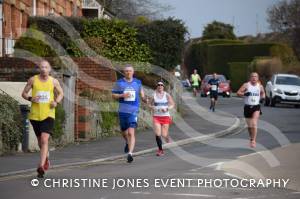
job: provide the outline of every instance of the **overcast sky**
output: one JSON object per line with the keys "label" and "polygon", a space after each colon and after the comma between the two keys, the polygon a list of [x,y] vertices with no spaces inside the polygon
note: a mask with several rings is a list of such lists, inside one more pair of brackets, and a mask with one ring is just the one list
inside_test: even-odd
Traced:
{"label": "overcast sky", "polygon": [[267,16],[266,12],[269,7],[275,4],[281,0],[156,0],[159,2],[165,4],[171,5],[174,9],[163,14],[165,17],[172,16],[183,20],[188,28],[191,38],[200,37],[202,34],[203,29],[205,25],[215,20],[231,24],[233,24],[235,28],[235,34],[239,36],[246,35],[256,35],[257,32],[262,33],[270,32],[269,25],[267,21]]}

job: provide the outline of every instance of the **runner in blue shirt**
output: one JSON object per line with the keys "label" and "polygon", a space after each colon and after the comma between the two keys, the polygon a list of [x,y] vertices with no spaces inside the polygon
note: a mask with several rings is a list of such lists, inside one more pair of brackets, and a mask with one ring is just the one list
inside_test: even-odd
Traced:
{"label": "runner in blue shirt", "polygon": [[146,100],[141,81],[135,78],[133,78],[134,70],[131,65],[127,65],[124,69],[124,78],[118,79],[113,88],[112,93],[113,98],[119,100],[119,116],[120,126],[122,133],[122,135],[126,142],[124,150],[125,153],[128,153],[127,158],[128,163],[131,163],[133,160],[132,154],[134,149],[135,143],[135,128],[137,128],[137,121],[139,109],[140,101],[140,95],[142,100],[146,102]]}
{"label": "runner in blue shirt", "polygon": [[210,89],[210,95],[211,101],[210,110],[214,112],[215,111],[215,107],[218,97],[218,89],[220,82],[221,81],[217,78],[217,74],[215,73],[213,73],[213,78],[208,81],[208,82]]}

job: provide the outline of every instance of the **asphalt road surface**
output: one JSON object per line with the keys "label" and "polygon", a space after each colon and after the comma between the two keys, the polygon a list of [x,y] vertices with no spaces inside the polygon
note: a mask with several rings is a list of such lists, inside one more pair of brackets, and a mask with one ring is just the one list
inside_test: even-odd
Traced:
{"label": "asphalt road surface", "polygon": [[[222,138],[209,141],[205,143],[195,143],[167,150],[165,155],[157,158],[154,153],[136,157],[133,163],[129,164],[122,160],[107,162],[95,165],[68,168],[50,171],[44,180],[39,180],[39,186],[32,186],[37,184],[34,176],[20,176],[0,179],[0,198],[6,199],[21,198],[41,198],[45,199],[62,198],[73,198],[99,199],[120,198],[125,199],[142,198],[171,199],[195,198],[300,198],[300,192],[282,187],[265,187],[256,183],[252,187],[248,183],[242,184],[239,177],[222,169],[219,162],[229,162],[243,156],[248,156],[262,150],[271,150],[279,147],[287,142],[296,143],[300,141],[299,123],[300,109],[296,109],[291,106],[283,106],[279,107],[263,107],[262,123],[267,129],[260,128],[257,140],[259,144],[256,150],[248,148],[248,133],[244,131]],[[242,100],[237,98],[220,98],[216,111],[225,111],[242,118]],[[209,98],[197,98],[198,103],[205,107],[209,106]],[[275,136],[267,131],[272,127],[281,132],[280,136]],[[288,176],[282,175],[280,179],[286,180]],[[118,186],[113,185],[115,180]],[[93,182],[94,178],[98,183]],[[281,181],[281,186],[285,183]]]}

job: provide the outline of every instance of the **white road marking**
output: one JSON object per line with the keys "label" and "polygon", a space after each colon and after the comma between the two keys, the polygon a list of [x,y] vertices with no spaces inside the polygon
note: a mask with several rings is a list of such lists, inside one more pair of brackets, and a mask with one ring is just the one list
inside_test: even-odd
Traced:
{"label": "white road marking", "polygon": [[210,176],[212,175],[209,173],[183,173],[183,175],[190,175],[188,176],[193,175],[191,176],[195,175],[199,175]]}
{"label": "white road marking", "polygon": [[132,194],[136,194],[149,195],[152,193],[148,192],[131,192]]}
{"label": "white road marking", "polygon": [[217,196],[215,195],[198,194],[192,194],[178,193],[165,193],[162,195],[173,196],[183,196],[198,197],[205,197],[214,198]]}
{"label": "white road marking", "polygon": [[243,178],[233,174],[227,172],[223,174],[225,174],[226,175],[234,178],[241,179],[239,180],[243,179]]}

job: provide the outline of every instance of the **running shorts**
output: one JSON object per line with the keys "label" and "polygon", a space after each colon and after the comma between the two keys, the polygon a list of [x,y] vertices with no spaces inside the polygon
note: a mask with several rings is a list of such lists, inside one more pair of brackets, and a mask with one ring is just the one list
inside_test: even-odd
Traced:
{"label": "running shorts", "polygon": [[125,131],[129,128],[137,128],[138,124],[137,126],[137,115],[128,113],[121,113],[123,114],[119,114],[119,118],[120,126],[121,131]]}
{"label": "running shorts", "polygon": [[172,122],[172,120],[170,116],[153,116],[153,121],[154,123],[163,124],[171,124]]}
{"label": "running shorts", "polygon": [[214,98],[216,101],[218,98],[218,92],[212,91],[210,93],[210,98]]}
{"label": "running shorts", "polygon": [[260,111],[260,115],[262,114],[260,105],[245,105],[244,108],[244,117],[247,118],[252,118],[254,112],[259,111]]}
{"label": "running shorts", "polygon": [[33,127],[35,133],[37,137],[41,136],[41,133],[47,133],[51,135],[52,135],[54,126],[54,119],[50,117],[49,117],[44,120],[40,121],[34,120],[30,120],[31,123]]}

